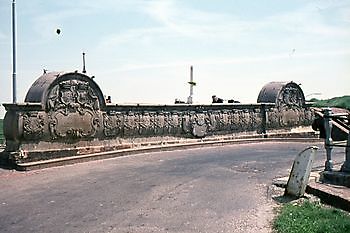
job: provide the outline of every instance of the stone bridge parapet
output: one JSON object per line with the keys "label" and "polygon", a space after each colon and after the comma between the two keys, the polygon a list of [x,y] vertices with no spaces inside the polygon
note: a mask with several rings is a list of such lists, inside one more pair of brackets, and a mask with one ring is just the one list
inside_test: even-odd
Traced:
{"label": "stone bridge parapet", "polygon": [[4,121],[4,133],[6,140],[6,147],[1,156],[14,164],[44,160],[69,156],[77,156],[92,153],[115,150],[140,146],[156,142],[167,142],[200,138],[208,138],[223,135],[252,134],[266,134],[271,131],[282,129],[288,130],[295,127],[311,125],[313,118],[312,110],[305,102],[304,94],[298,84],[292,83],[272,83],[265,85],[259,95],[258,104],[220,104],[198,105],[191,104],[159,105],[144,105],[140,104],[130,105],[106,104],[103,93],[92,77],[77,72],[65,73],[52,72],[44,74],[35,81],[26,96],[24,104],[3,104],[7,110]]}

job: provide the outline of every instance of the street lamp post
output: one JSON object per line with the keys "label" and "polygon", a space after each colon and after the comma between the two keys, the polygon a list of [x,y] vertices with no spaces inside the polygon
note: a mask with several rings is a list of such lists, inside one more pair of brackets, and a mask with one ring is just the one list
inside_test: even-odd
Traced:
{"label": "street lamp post", "polygon": [[15,0],[13,0],[12,3],[12,54],[13,61],[12,64],[12,72],[13,70],[12,77],[12,85],[13,91],[12,89],[13,99],[13,103],[15,103],[17,102],[16,95],[16,13],[15,4],[16,4]]}

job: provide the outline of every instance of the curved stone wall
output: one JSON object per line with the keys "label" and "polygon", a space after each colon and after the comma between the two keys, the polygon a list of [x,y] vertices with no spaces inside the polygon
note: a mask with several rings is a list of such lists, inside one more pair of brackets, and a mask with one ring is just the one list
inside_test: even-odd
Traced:
{"label": "curved stone wall", "polygon": [[43,75],[37,79],[29,90],[23,104],[4,104],[7,111],[4,121],[4,132],[6,140],[6,149],[2,156],[7,156],[12,163],[21,163],[69,156],[73,156],[145,145],[156,142],[170,142],[195,138],[215,137],[219,135],[236,135],[240,133],[251,134],[265,134],[272,130],[283,129],[288,129],[299,126],[311,125],[313,115],[309,107],[305,105],[304,96],[299,86],[294,83],[267,84],[259,94],[259,101],[264,103],[249,105],[245,104],[179,105],[124,105],[106,104],[101,90],[91,77],[78,73],[62,73],[52,72]]}
{"label": "curved stone wall", "polygon": [[304,94],[302,90],[299,85],[293,82],[270,82],[263,87],[260,92],[257,101],[259,103],[273,103],[279,108],[300,108],[304,107],[305,103],[305,99]]}

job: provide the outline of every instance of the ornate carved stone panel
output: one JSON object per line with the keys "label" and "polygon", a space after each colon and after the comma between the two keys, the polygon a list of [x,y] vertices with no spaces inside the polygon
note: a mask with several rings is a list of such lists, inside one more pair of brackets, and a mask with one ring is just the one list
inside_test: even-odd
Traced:
{"label": "ornate carved stone panel", "polygon": [[172,135],[177,135],[181,133],[181,119],[178,113],[177,112],[173,112],[173,113],[168,112],[166,113],[165,114],[165,134]]}
{"label": "ornate carved stone panel", "polygon": [[256,129],[258,130],[256,131],[260,131],[260,127],[262,126],[262,118],[260,109],[254,109],[252,118],[253,120],[252,125],[253,123],[253,128]]}
{"label": "ornate carved stone panel", "polygon": [[138,117],[137,113],[129,112],[128,114],[124,115],[124,136],[130,137],[131,136],[136,136],[138,133]]}
{"label": "ornate carved stone panel", "polygon": [[215,111],[208,111],[207,117],[208,121],[208,132],[215,132],[216,128],[216,116]]}
{"label": "ornate carved stone panel", "polygon": [[121,114],[120,113],[116,113],[112,115],[109,115],[105,113],[103,116],[104,134],[105,136],[109,137],[113,137],[122,136],[123,124],[123,119]]}
{"label": "ornate carved stone panel", "polygon": [[54,111],[59,111],[57,110],[63,111],[66,115],[70,111],[74,111],[82,112],[86,109],[93,111],[99,110],[100,107],[97,95],[87,82],[79,80],[66,80],[68,81],[63,81],[54,86],[51,90],[48,95],[47,105],[49,110]]}
{"label": "ornate carved stone panel", "polygon": [[231,116],[231,129],[234,130],[239,130],[241,127],[239,113],[237,110],[233,110],[235,111],[232,111]]}
{"label": "ornate carved stone panel", "polygon": [[281,126],[282,118],[281,120],[282,115],[280,110],[276,108],[272,108],[274,109],[270,109],[267,113],[267,124],[268,128],[281,128]]}
{"label": "ornate carved stone panel", "polygon": [[39,139],[43,136],[45,127],[45,123],[44,116],[38,112],[29,112],[24,114],[23,115],[23,135],[26,140],[35,140]]}
{"label": "ornate carved stone panel", "polygon": [[140,135],[147,136],[153,135],[153,132],[151,130],[152,125],[152,121],[151,118],[150,113],[146,112],[141,115],[140,116],[138,124],[138,132]]}
{"label": "ornate carved stone panel", "polygon": [[185,112],[182,117],[182,127],[183,133],[187,134],[191,132],[191,124],[190,117],[191,119],[191,114],[192,114],[194,113]]}
{"label": "ornate carved stone panel", "polygon": [[304,100],[303,94],[300,89],[301,88],[297,88],[296,85],[292,86],[287,84],[282,90],[278,98],[278,106],[281,107],[296,108],[300,108],[303,106]]}
{"label": "ornate carved stone panel", "polygon": [[198,114],[193,114],[191,117],[192,132],[193,136],[201,138],[206,136],[207,135],[209,120],[206,115],[207,114],[201,113],[196,113]]}
{"label": "ornate carved stone panel", "polygon": [[92,137],[96,134],[98,127],[100,127],[100,117],[98,113],[99,107],[99,103],[98,98],[94,91],[90,86],[88,82],[71,79],[73,80],[62,81],[52,87],[48,95],[47,104],[47,108],[49,111],[49,128],[52,138],[66,138],[77,139],[81,138]]}
{"label": "ornate carved stone panel", "polygon": [[165,117],[163,112],[159,112],[158,114],[155,114],[153,125],[154,127],[153,126],[154,134],[157,135],[162,135],[164,134],[165,122]]}

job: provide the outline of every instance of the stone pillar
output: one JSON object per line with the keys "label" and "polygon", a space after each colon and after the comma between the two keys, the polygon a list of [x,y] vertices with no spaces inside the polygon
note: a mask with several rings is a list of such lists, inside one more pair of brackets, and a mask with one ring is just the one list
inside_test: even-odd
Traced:
{"label": "stone pillar", "polygon": [[332,145],[333,141],[331,137],[332,125],[331,119],[332,111],[330,108],[325,108],[324,110],[323,108],[324,118],[325,137],[325,146],[327,159],[325,163],[325,171],[332,171],[333,169],[333,162],[331,156],[331,154],[333,147]]}
{"label": "stone pillar", "polygon": [[260,128],[261,133],[265,136],[263,137],[267,137],[266,131],[267,125],[267,117],[266,106],[265,104],[261,104],[261,115],[262,119],[261,124],[261,130]]}

